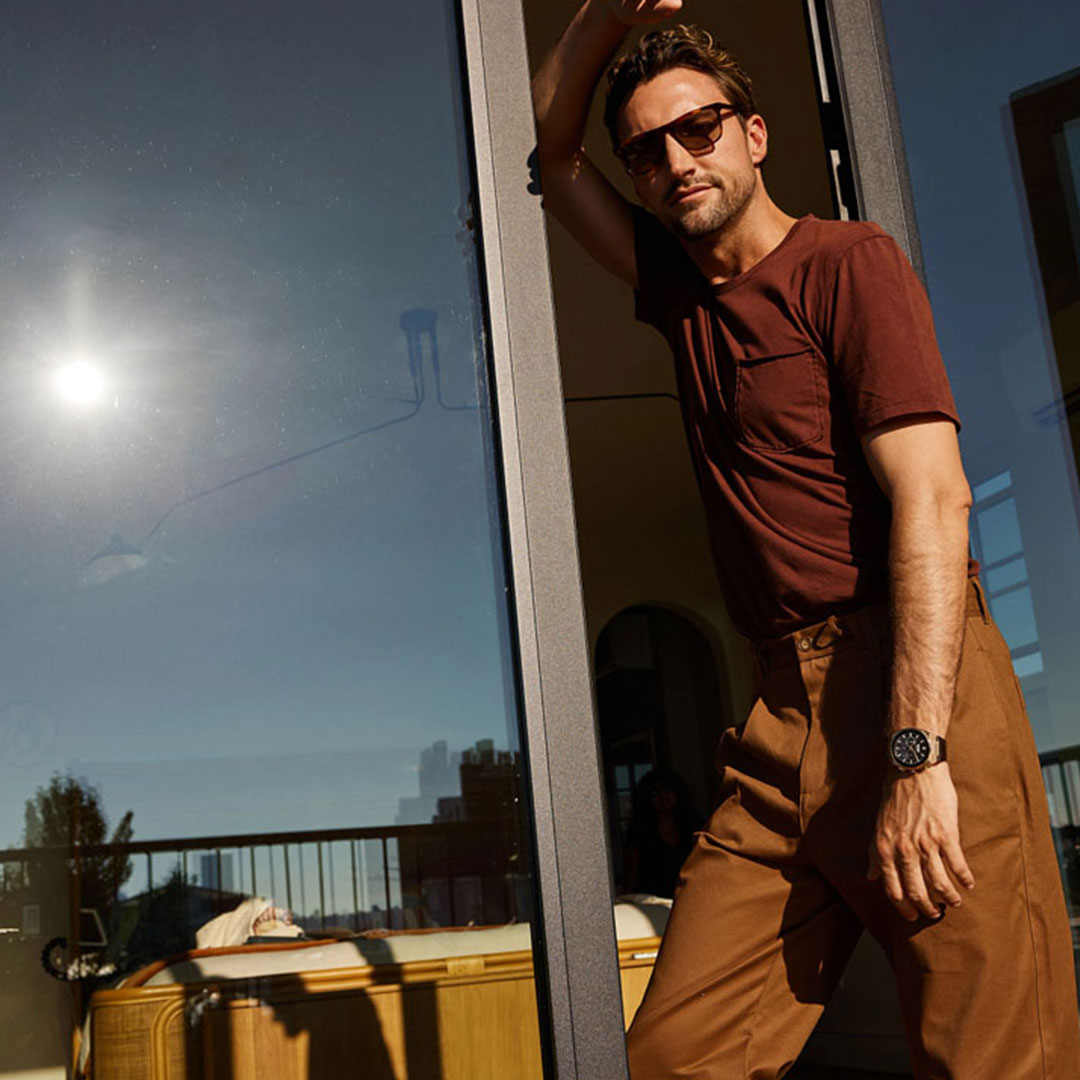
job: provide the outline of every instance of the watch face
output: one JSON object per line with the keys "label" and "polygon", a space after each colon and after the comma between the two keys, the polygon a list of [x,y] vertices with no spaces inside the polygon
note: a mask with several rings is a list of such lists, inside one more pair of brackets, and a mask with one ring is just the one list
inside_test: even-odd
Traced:
{"label": "watch face", "polygon": [[916,768],[926,762],[930,756],[931,748],[928,737],[921,731],[917,729],[904,729],[894,734],[891,739],[890,748],[893,759],[899,766],[907,768]]}

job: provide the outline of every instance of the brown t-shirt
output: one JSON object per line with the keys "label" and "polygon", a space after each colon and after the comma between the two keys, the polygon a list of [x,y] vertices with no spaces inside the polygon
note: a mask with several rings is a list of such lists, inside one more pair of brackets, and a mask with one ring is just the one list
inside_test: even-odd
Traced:
{"label": "brown t-shirt", "polygon": [[886,598],[890,505],[869,470],[859,439],[878,424],[908,415],[939,414],[959,424],[924,290],[897,244],[874,224],[801,218],[777,247],[745,273],[712,286],[676,240],[650,214],[636,210],[637,317],[659,329],[672,347],[688,440],[706,510],[715,562],[729,612],[738,630],[759,641]]}

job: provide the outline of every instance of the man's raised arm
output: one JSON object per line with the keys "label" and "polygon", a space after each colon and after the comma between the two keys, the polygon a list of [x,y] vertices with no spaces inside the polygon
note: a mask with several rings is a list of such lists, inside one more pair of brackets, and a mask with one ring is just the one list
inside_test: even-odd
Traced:
{"label": "man's raised arm", "polygon": [[581,142],[588,112],[598,81],[633,24],[659,22],[681,9],[682,0],[587,0],[533,79],[533,97],[537,128],[539,161],[545,206],[604,267],[632,285],[637,285],[631,205],[621,196],[583,152]]}

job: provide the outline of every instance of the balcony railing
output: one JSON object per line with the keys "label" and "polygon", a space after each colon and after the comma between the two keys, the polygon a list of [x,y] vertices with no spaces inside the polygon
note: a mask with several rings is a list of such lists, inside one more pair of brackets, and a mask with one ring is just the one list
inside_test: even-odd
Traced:
{"label": "balcony railing", "polygon": [[1039,754],[1050,810],[1052,824],[1057,828],[1080,828],[1080,745]]}
{"label": "balcony railing", "polygon": [[529,919],[528,871],[508,823],[463,821],[419,825],[224,835],[70,847],[37,847],[0,850],[0,924],[24,937],[45,938],[61,935],[91,945],[79,928],[80,912],[95,911],[115,937],[123,925],[129,960],[143,961],[191,947],[196,927],[249,896],[260,895],[291,911],[295,922],[309,932],[498,923]]}

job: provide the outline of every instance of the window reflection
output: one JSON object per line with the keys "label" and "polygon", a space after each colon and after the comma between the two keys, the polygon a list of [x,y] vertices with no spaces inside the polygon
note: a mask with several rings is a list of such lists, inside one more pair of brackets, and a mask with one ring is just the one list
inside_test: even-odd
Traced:
{"label": "window reflection", "polygon": [[1021,172],[1049,326],[1049,334],[1061,384],[1061,400],[1068,422],[1075,454],[1080,455],[1080,69],[1074,69],[1012,93],[1010,103]]}
{"label": "window reflection", "polygon": [[[209,968],[206,957],[164,963],[197,946],[245,950],[244,942],[272,940],[297,960],[258,971],[303,1005],[274,1004],[287,1046],[310,1045],[303,1076],[335,1075],[360,1045],[334,1033],[364,1031],[373,1076],[390,1075],[392,1060],[439,1040],[432,1002],[397,1023],[394,1045],[358,974],[345,1024],[304,974],[319,966],[307,939],[341,938],[336,966],[359,971],[398,955],[370,944],[383,932],[514,925],[492,954],[517,953],[515,1032],[507,1038],[525,1072],[540,1069],[530,950],[531,873],[482,326],[455,5],[435,0],[377,10],[339,4],[49,3],[9,4],[0,45],[0,297],[3,520],[0,734],[0,1073],[94,1066],[66,1061],[91,999],[121,1009],[115,979],[219,980],[222,995],[245,968]],[[102,1034],[94,1051],[104,1075],[140,1076],[135,1059],[106,1067],[111,1043]],[[209,1013],[202,1031],[210,1061],[233,1037]],[[471,952],[432,938],[424,964]],[[167,1053],[194,1054],[181,1038]]]}
{"label": "window reflection", "polygon": [[[1080,697],[1080,672],[1073,660],[1076,649],[1075,598],[1080,592],[1077,462],[1075,450],[1072,359],[1078,351],[1061,347],[1057,326],[1078,297],[1070,206],[1075,203],[1068,126],[1074,116],[1065,103],[1077,82],[1074,53],[1065,42],[1080,33],[1076,6],[1060,0],[1042,0],[1019,15],[999,11],[986,23],[976,3],[961,3],[935,14],[891,1],[883,6],[929,286],[940,340],[963,420],[962,447],[975,498],[971,532],[995,614],[1011,647],[1041,751],[1080,743],[1076,702]],[[973,41],[968,30],[976,19],[986,31]],[[954,103],[947,117],[935,104],[943,99]],[[966,60],[958,62],[957,42]]]}
{"label": "window reflection", "polygon": [[1008,643],[1040,750],[1071,913],[1080,912],[1080,817],[1075,787],[1080,750],[1080,676],[1076,603],[1080,590],[1077,468],[1080,300],[1076,136],[1080,86],[1074,42],[1080,38],[1080,8],[1066,0],[1038,0],[1020,10],[997,6],[991,19],[974,0],[930,7],[885,0],[883,7],[928,281],[941,343],[965,427],[960,439],[973,489],[972,538],[994,615]]}

